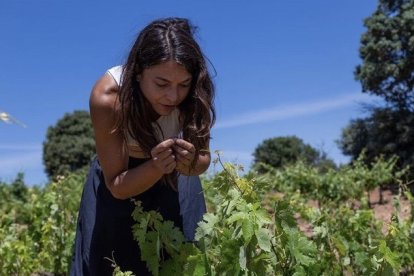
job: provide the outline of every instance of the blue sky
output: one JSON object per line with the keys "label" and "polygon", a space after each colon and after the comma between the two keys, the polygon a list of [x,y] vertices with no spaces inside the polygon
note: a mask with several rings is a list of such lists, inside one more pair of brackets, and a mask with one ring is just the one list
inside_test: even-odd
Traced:
{"label": "blue sky", "polygon": [[199,28],[196,37],[215,69],[217,123],[212,132],[211,149],[222,151],[225,159],[249,167],[255,147],[265,139],[278,136],[295,135],[314,147],[325,150],[338,164],[347,162],[348,158],[342,155],[334,141],[340,137],[341,130],[351,119],[364,116],[359,102],[371,103],[377,99],[363,94],[359,83],[354,80],[353,73],[355,67],[360,61],[358,55],[360,36],[364,31],[363,20],[374,11],[377,1],[367,0],[330,1],[326,0],[302,1],[225,1],[94,1],[16,0],[0,2],[0,66],[0,110],[6,111],[25,124],[26,128],[0,122],[0,180],[7,181],[13,179],[18,171],[24,171],[27,184],[41,184],[46,182],[42,160],[42,145],[48,127],[55,124],[65,113],[77,110],[87,110],[89,94],[94,83],[108,68],[123,62],[139,30],[155,18],[174,16],[187,17]]}

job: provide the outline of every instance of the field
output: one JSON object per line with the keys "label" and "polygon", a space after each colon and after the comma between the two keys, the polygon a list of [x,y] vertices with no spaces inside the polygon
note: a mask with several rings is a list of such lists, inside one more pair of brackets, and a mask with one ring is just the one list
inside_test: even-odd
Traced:
{"label": "field", "polygon": [[[414,273],[414,226],[411,211],[414,204],[414,199],[407,191],[405,172],[395,170],[395,160],[379,160],[369,168],[359,161],[338,170],[330,170],[323,173],[300,162],[279,170],[269,169],[266,173],[248,172],[241,175],[239,166],[232,164],[222,164],[219,158],[214,162],[223,168],[221,172],[201,178],[209,211],[199,225],[196,235],[196,243],[185,242],[182,233],[168,222],[163,221],[155,211],[143,212],[138,201],[133,216],[137,223],[132,230],[141,249],[143,258],[153,275],[409,275]],[[1,202],[0,207],[0,275],[66,275],[72,250],[78,205],[86,172],[82,171],[50,183],[42,188],[27,188],[18,183],[0,185]],[[383,191],[383,204],[379,203],[379,186],[396,187],[394,194],[389,190]],[[114,265],[114,275],[130,275]],[[160,250],[166,250],[172,258],[163,260]]]}

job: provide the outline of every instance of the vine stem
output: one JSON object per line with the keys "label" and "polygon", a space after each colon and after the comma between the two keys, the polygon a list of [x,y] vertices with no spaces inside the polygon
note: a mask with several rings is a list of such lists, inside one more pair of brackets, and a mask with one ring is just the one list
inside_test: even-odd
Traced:
{"label": "vine stem", "polygon": [[[237,184],[236,179],[234,179],[233,175],[227,170],[221,160],[220,155],[219,153],[216,153],[218,157],[218,160],[223,169],[229,176],[232,179],[233,183],[234,184],[241,194],[242,197],[244,193]],[[231,201],[229,201],[227,205],[223,211],[225,212],[223,213],[227,213],[227,211]]]}
{"label": "vine stem", "polygon": [[221,160],[220,155],[219,153],[216,153],[218,157],[218,160],[224,171],[229,175],[233,182],[236,187],[243,196],[244,193],[237,184],[236,180],[233,176],[225,167]]}
{"label": "vine stem", "polygon": [[272,250],[275,255],[276,259],[278,255],[274,244],[273,243],[272,239],[270,239],[271,247]]}

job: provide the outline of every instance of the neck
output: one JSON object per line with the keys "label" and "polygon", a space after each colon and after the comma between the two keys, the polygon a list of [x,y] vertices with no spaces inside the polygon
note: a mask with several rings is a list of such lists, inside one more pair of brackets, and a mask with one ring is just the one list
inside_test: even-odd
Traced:
{"label": "neck", "polygon": [[150,108],[150,112],[149,117],[150,115],[150,120],[154,122],[158,120],[161,116],[156,112],[154,111],[152,107]]}

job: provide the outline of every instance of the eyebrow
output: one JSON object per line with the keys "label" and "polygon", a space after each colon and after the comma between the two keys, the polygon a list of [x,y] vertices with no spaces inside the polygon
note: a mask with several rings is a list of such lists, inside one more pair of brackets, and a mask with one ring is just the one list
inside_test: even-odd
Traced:
{"label": "eyebrow", "polygon": [[[169,82],[171,81],[162,77],[155,77],[156,79],[167,82]],[[180,82],[180,83],[184,83],[189,81],[193,78],[191,77],[190,77],[186,79]]]}

